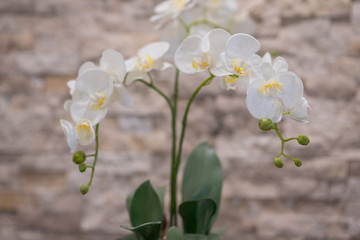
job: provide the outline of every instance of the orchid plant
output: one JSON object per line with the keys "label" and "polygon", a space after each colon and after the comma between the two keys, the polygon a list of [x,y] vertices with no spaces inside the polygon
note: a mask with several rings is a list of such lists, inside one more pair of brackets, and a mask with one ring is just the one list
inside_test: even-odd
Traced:
{"label": "orchid plant", "polygon": [[[144,182],[136,191],[127,197],[127,206],[132,226],[121,226],[133,233],[120,239],[156,240],[161,239],[175,240],[184,239],[221,239],[221,235],[211,228],[218,214],[220,204],[223,174],[220,161],[213,148],[207,143],[199,144],[190,155],[186,163],[182,185],[182,204],[177,204],[177,183],[179,168],[182,161],[182,148],[186,132],[188,115],[192,104],[201,89],[216,81],[223,90],[242,91],[246,93],[246,105],[251,115],[259,121],[259,128],[265,131],[274,130],[280,139],[281,146],[280,153],[274,157],[274,165],[279,168],[284,167],[283,159],[290,159],[299,167],[303,164],[300,160],[284,153],[285,144],[296,139],[300,145],[307,145],[310,140],[304,135],[288,138],[283,137],[277,125],[287,114],[292,119],[301,123],[308,123],[308,101],[303,97],[304,89],[302,81],[296,74],[290,71],[286,60],[281,57],[274,58],[269,52],[262,57],[258,55],[260,44],[258,40],[246,33],[232,33],[239,30],[239,26],[251,25],[251,20],[243,17],[248,15],[240,11],[236,0],[166,0],[155,6],[155,14],[150,20],[157,23],[156,28],[164,31],[173,28],[178,34],[167,36],[164,40],[148,44],[140,49],[135,56],[125,60],[120,52],[110,49],[103,52],[98,65],[92,62],[86,62],[80,67],[77,78],[68,82],[72,99],[66,101],[64,107],[73,121],[59,120],[73,154],[73,161],[78,165],[80,172],[91,171],[90,180],[80,188],[82,194],[86,194],[91,186],[98,158],[99,138],[98,140],[99,125],[106,116],[108,109],[116,100],[128,108],[134,104],[128,87],[132,84],[143,84],[156,91],[166,102],[169,107],[172,118],[171,126],[172,132],[171,156],[169,225],[163,212],[165,188],[153,188],[149,181]],[[180,137],[177,132],[178,100],[181,74],[196,75],[200,73],[208,74],[205,80],[196,88],[188,101],[183,116]],[[151,74],[155,71],[164,71],[173,67],[177,68],[174,79],[174,91],[171,98],[158,87]],[[88,154],[77,150],[79,145],[84,146],[95,144],[95,153]],[[182,218],[183,233],[178,228],[178,212]],[[173,55],[173,64],[165,60],[168,53]],[[93,158],[92,164],[85,163],[89,158]]]}

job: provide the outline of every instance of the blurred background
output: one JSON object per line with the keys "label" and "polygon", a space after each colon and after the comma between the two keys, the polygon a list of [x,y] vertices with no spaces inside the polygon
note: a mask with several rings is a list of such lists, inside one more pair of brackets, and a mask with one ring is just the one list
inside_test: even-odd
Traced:
{"label": "blurred background", "polygon": [[[100,126],[100,155],[93,184],[87,196],[82,196],[79,191],[80,186],[89,181],[89,173],[80,173],[75,165],[59,123],[59,119],[68,118],[62,104],[70,97],[66,82],[76,77],[79,66],[87,60],[98,62],[102,51],[108,48],[118,49],[125,57],[131,57],[145,44],[159,39],[159,34],[148,20],[153,13],[153,7],[161,0],[0,0],[0,240],[82,240],[114,239],[128,233],[119,226],[129,224],[125,203],[126,195],[148,178],[154,186],[168,186],[170,163],[170,114],[165,102],[154,92],[137,82],[129,87],[135,99],[135,106],[129,110],[116,103]],[[310,136],[311,144],[306,147],[293,143],[287,145],[286,152],[303,160],[303,167],[298,168],[288,160],[282,170],[273,166],[273,157],[280,151],[280,142],[273,132],[263,132],[257,128],[257,120],[251,117],[246,108],[244,94],[240,91],[224,91],[216,80],[199,94],[191,109],[184,147],[184,160],[198,143],[208,141],[214,146],[222,162],[225,174],[222,203],[216,227],[229,227],[224,238],[231,240],[269,239],[315,240],[360,239],[360,0],[240,0],[241,9],[248,11],[256,26],[256,36],[262,44],[261,55],[267,51],[275,51],[288,60],[291,69],[304,80],[305,94],[311,107],[309,124],[300,124],[288,119],[279,124],[286,138],[304,134]],[[180,82],[180,116],[191,93],[203,79],[183,77]],[[175,71],[172,69],[160,74],[155,74],[156,85],[171,95]]]}

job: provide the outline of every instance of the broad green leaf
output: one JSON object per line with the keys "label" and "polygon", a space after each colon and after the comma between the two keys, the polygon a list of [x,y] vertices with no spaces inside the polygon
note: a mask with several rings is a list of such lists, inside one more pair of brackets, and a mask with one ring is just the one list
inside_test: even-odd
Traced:
{"label": "broad green leaf", "polygon": [[[155,190],[158,195],[162,208],[163,210],[164,208],[164,200],[165,192],[166,188],[164,187],[157,187],[159,188],[155,188]],[[131,204],[134,194],[135,193],[131,193],[127,196],[126,201],[126,206],[129,213],[130,215]]]}
{"label": "broad green leaf", "polygon": [[183,202],[179,208],[179,212],[183,220],[184,233],[201,234],[209,234],[211,225],[211,220],[214,215],[216,211],[216,206],[215,202],[211,199],[201,199],[203,200],[191,201]]}
{"label": "broad green leaf", "polygon": [[220,161],[219,160],[214,149],[207,143],[201,143],[196,147],[190,155],[187,161],[184,172],[182,186],[182,198],[183,202],[204,199],[209,198],[213,200],[216,204],[216,211],[214,215],[211,220],[210,229],[216,219],[220,205],[222,187],[223,177],[223,173]]}
{"label": "broad green leaf", "polygon": [[138,240],[138,238],[134,235],[136,234],[130,234],[128,235],[121,237],[123,238],[119,238],[116,240]]}
{"label": "broad green leaf", "polygon": [[151,185],[149,181],[146,181],[136,190],[132,199],[130,206],[130,218],[132,226],[136,227],[143,224],[153,222],[162,222],[163,212],[159,198],[157,194]]}
{"label": "broad green leaf", "polygon": [[121,227],[127,230],[133,231],[135,233],[138,240],[142,239],[147,240],[158,240],[161,227],[161,221],[157,221],[159,222],[151,222],[140,225],[136,227],[122,226]]}
{"label": "broad green leaf", "polygon": [[166,188],[164,187],[157,187],[159,188],[155,188],[155,190],[159,198],[161,204],[161,208],[163,211],[164,207],[164,200],[165,192]]}
{"label": "broad green leaf", "polygon": [[172,227],[168,230],[167,235],[167,240],[187,240],[184,236],[182,232],[176,227]]}

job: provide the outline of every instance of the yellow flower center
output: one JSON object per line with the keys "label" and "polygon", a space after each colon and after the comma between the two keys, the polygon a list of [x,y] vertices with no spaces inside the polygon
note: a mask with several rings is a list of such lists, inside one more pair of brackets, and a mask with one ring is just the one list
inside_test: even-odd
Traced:
{"label": "yellow flower center", "polygon": [[94,137],[94,134],[93,129],[89,120],[81,120],[77,123],[76,128],[76,135],[81,145],[86,145],[90,144]]}
{"label": "yellow flower center", "polygon": [[282,84],[279,82],[274,81],[276,80],[270,80],[266,82],[260,89],[261,94],[265,96],[267,95],[274,96],[275,93],[277,92],[281,92],[282,90]]}
{"label": "yellow flower center", "polygon": [[92,101],[94,101],[89,105],[95,110],[99,110],[105,107],[106,103],[106,98],[105,93],[102,92],[98,93],[98,92],[94,94],[96,95],[92,97]]}
{"label": "yellow flower center", "polygon": [[170,4],[175,7],[175,8],[180,10],[181,9],[185,7],[185,0],[172,0]]}
{"label": "yellow flower center", "polygon": [[237,79],[236,77],[230,76],[225,76],[224,78],[226,83],[229,84],[235,83]]}
{"label": "yellow flower center", "polygon": [[249,65],[247,62],[244,62],[239,60],[235,60],[235,62],[234,60],[232,64],[233,66],[233,70],[236,74],[240,76],[244,76],[248,75],[249,69],[248,71]]}
{"label": "yellow flower center", "polygon": [[210,66],[210,58],[208,54],[204,52],[202,57],[194,57],[192,60],[192,67],[197,70],[202,70],[202,71],[206,69]]}
{"label": "yellow flower center", "polygon": [[136,62],[136,65],[139,70],[144,71],[150,71],[152,69],[154,61],[153,60],[147,53],[145,57],[146,58],[143,58],[139,57]]}

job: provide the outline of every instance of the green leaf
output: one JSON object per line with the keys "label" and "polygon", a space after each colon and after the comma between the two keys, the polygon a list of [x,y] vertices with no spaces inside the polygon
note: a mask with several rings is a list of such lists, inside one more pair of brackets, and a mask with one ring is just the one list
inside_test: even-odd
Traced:
{"label": "green leaf", "polygon": [[[159,188],[155,188],[155,192],[156,192],[159,198],[161,204],[161,208],[164,209],[164,200],[165,192],[166,188],[164,187],[157,187]],[[134,194],[135,193],[131,193],[127,196],[126,201],[126,205],[129,215],[130,215],[131,204]]]}
{"label": "green leaf", "polygon": [[119,238],[116,240],[138,240],[138,238],[134,235],[136,234],[130,234],[128,235],[121,237],[123,238]]}
{"label": "green leaf", "polygon": [[176,227],[172,227],[168,230],[167,235],[167,240],[186,240],[186,239],[180,230]]}
{"label": "green leaf", "polygon": [[211,220],[209,228],[212,226],[216,219],[220,205],[221,194],[223,178],[223,173],[222,169],[221,164],[216,154],[214,149],[207,143],[201,143],[196,147],[190,155],[187,161],[184,172],[182,186],[182,198],[183,202],[204,199],[211,198],[216,204],[216,211],[214,215]]}
{"label": "green leaf", "polygon": [[203,234],[209,234],[211,225],[211,220],[214,215],[216,211],[216,203],[211,199],[201,199],[203,200],[191,201],[183,202],[179,208],[179,212],[183,220],[184,233]]}
{"label": "green leaf", "polygon": [[155,192],[156,192],[158,196],[160,201],[162,211],[164,208],[164,200],[165,192],[166,188],[164,187],[157,187],[159,188],[155,188]]}
{"label": "green leaf", "polygon": [[138,240],[142,239],[149,240],[158,240],[161,227],[161,221],[157,221],[159,222],[151,222],[140,225],[136,227],[122,226],[121,227],[127,230],[133,231],[136,235],[136,239]]}
{"label": "green leaf", "polygon": [[130,206],[130,218],[132,226],[136,227],[143,224],[147,223],[156,222],[162,222],[163,212],[159,198],[157,194],[151,185],[149,181],[146,181],[136,190],[132,199]]}

